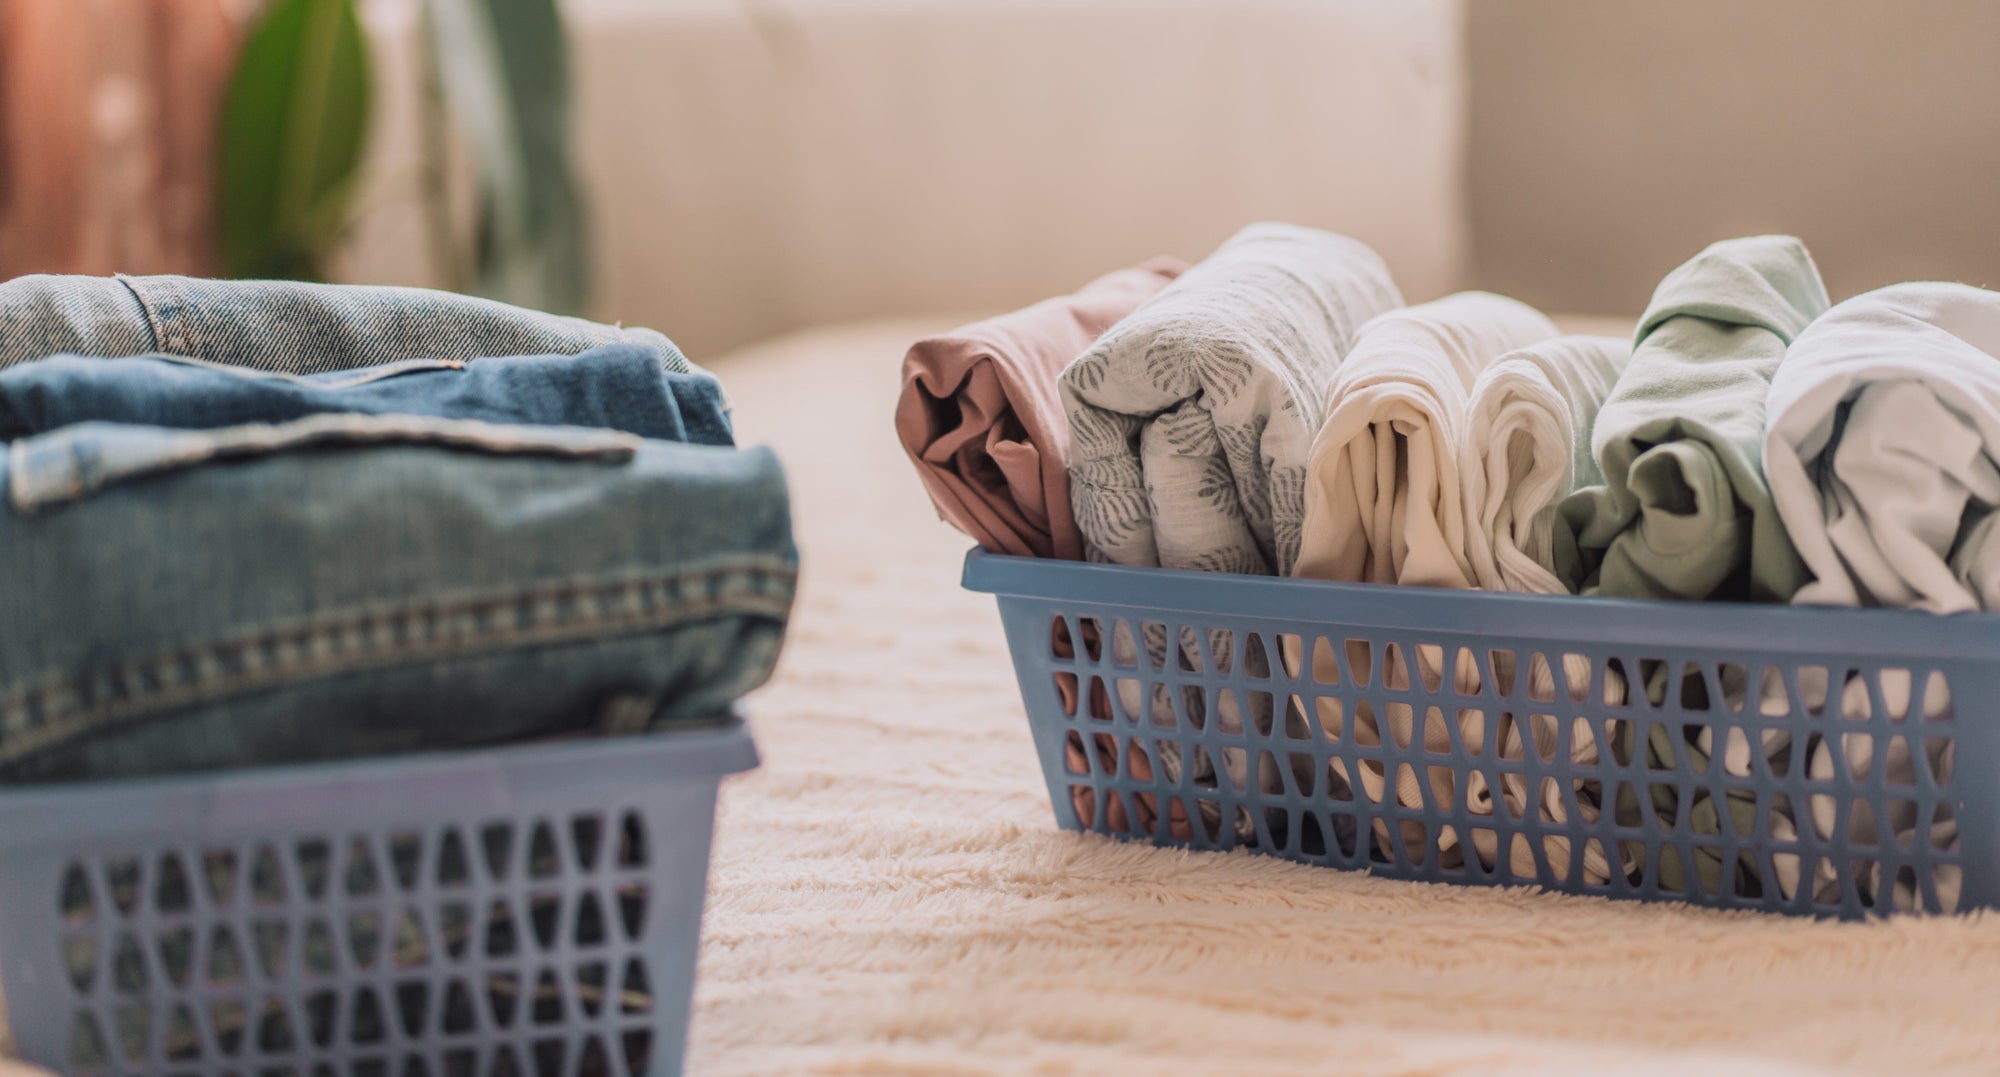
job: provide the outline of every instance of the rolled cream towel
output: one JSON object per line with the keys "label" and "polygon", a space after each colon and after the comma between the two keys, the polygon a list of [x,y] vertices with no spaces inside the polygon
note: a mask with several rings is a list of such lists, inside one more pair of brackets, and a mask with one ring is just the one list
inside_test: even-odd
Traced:
{"label": "rolled cream towel", "polygon": [[[1485,366],[1507,352],[1558,336],[1557,326],[1525,304],[1489,293],[1469,292],[1379,315],[1363,327],[1329,391],[1328,418],[1314,439],[1307,483],[1304,534],[1295,576],[1346,581],[1471,587],[1458,468],[1471,386]],[[1377,804],[1393,793],[1395,803],[1413,808],[1454,804],[1460,794],[1448,769],[1398,765],[1362,759],[1353,774],[1335,771]],[[1410,704],[1356,705],[1351,715],[1325,697],[1317,707],[1324,730],[1365,744],[1411,743],[1419,715]],[[1463,864],[1462,838],[1407,820],[1399,827],[1400,853],[1385,821],[1376,821],[1376,839],[1397,859],[1418,856],[1420,845],[1431,844],[1443,867]],[[1458,725],[1462,737],[1483,737],[1483,717],[1474,709],[1424,716],[1421,739],[1432,752],[1452,749],[1447,720]],[[1419,653],[1374,672],[1389,690],[1409,690],[1408,661],[1415,660],[1426,681],[1436,681],[1443,658]],[[1347,654],[1350,671],[1369,677],[1372,655],[1350,643]],[[1478,676],[1469,654],[1463,651],[1453,677],[1471,691]],[[1340,673],[1325,667],[1332,655],[1318,654],[1314,677],[1333,684]]]}
{"label": "rolled cream towel", "polygon": [[1553,569],[1553,536],[1559,502],[1578,488],[1603,483],[1589,439],[1594,419],[1631,355],[1630,341],[1603,336],[1565,336],[1530,345],[1501,357],[1483,369],[1472,387],[1458,470],[1466,523],[1466,553],[1474,586],[1489,590],[1565,595],[1570,591]]}
{"label": "rolled cream towel", "polygon": [[1115,563],[1245,573],[1288,574],[1298,554],[1308,449],[1322,417],[1326,391],[1362,322],[1403,302],[1383,262],[1373,251],[1353,239],[1311,229],[1267,223],[1248,226],[1098,340],[1061,377],[1061,395],[1073,437],[1069,472],[1075,517],[1092,554]]}
{"label": "rolled cream towel", "polygon": [[1802,243],[1789,236],[1761,236],[1717,242],[1671,272],[1658,286],[1638,328],[1633,354],[1595,420],[1591,446],[1605,481],[1574,493],[1562,503],[1555,537],[1557,574],[1577,593],[1653,598],[1786,601],[1805,577],[1774,508],[1761,461],[1767,398],[1788,346],[1828,305],[1816,268]]}
{"label": "rolled cream towel", "polygon": [[994,553],[1082,560],[1082,540],[1071,511],[1067,461],[1069,434],[1056,387],[1060,372],[1109,328],[1167,285],[1186,266],[1175,259],[1162,258],[1094,280],[1072,295],[1049,300],[915,343],[904,358],[902,390],[895,415],[896,431],[942,518]]}
{"label": "rolled cream towel", "polygon": [[2000,293],[1949,283],[1905,283],[1865,293],[1836,305],[1797,337],[1773,383],[1763,450],[1774,503],[1812,579],[1797,591],[1795,602],[1829,605],[1913,607],[1942,613],[2000,609],[2000,535],[1994,519],[2000,504]]}
{"label": "rolled cream towel", "polygon": [[[1558,502],[1578,487],[1602,481],[1589,447],[1591,423],[1631,353],[1629,341],[1610,337],[1566,336],[1538,343],[1505,355],[1485,368],[1473,385],[1459,472],[1467,529],[1467,553],[1475,585],[1484,589],[1563,595],[1569,590],[1552,569],[1552,538]],[[1542,759],[1559,750],[1561,726],[1569,725],[1569,759],[1580,768],[1598,766],[1603,752],[1588,720],[1535,713],[1507,727],[1496,750],[1500,759],[1524,761],[1531,741]],[[1470,810],[1495,813],[1495,792],[1513,816],[1536,815],[1552,823],[1568,822],[1571,808],[1556,786],[1545,783],[1539,791],[1525,775],[1502,772],[1497,791],[1489,787],[1485,773],[1469,774],[1466,797]],[[1612,875],[1611,852],[1596,842],[1584,846],[1580,878],[1587,885],[1603,885]],[[1592,662],[1577,655],[1563,658],[1572,702],[1589,700]],[[1591,780],[1574,791],[1578,820],[1594,824],[1604,805],[1603,781]],[[1567,837],[1543,838],[1544,853],[1559,882],[1568,881],[1573,850]],[[1535,877],[1533,851],[1525,839],[1510,844],[1509,869],[1518,877]],[[1545,666],[1531,667],[1531,699],[1555,699],[1553,680]],[[1488,867],[1497,859],[1497,840],[1488,832],[1474,831],[1474,848]],[[1622,702],[1625,686],[1616,671],[1607,668],[1600,696],[1607,702]],[[1620,861],[1620,874],[1633,866]]]}
{"label": "rolled cream towel", "polygon": [[1306,488],[1304,536],[1295,576],[1355,582],[1396,583],[1465,588],[1474,585],[1459,477],[1472,386],[1486,366],[1504,354],[1559,336],[1555,323],[1525,304],[1489,293],[1467,292],[1380,315],[1364,326],[1335,379],[1328,398],[1328,415],[1313,442]]}

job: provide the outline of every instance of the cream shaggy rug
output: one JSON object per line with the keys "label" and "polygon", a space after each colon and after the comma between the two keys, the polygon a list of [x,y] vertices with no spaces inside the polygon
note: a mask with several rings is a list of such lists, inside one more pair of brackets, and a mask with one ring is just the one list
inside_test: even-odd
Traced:
{"label": "cream shaggy rug", "polygon": [[903,347],[934,325],[867,325],[796,335],[713,363],[733,391],[745,440],[774,442],[790,468],[806,582],[778,680],[751,701],[764,767],[724,787],[688,1069],[693,1075],[1288,1074],[2000,1072],[2000,916],[1843,925],[1556,896],[1399,883],[1237,854],[1193,854],[1076,835],[1055,829],[991,597],[961,592],[956,582],[966,541],[937,522],[892,436],[890,419]]}

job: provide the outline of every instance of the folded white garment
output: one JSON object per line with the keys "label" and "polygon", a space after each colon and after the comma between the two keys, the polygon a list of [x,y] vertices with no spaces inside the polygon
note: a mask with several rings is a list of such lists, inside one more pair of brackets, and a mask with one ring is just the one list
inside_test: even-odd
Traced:
{"label": "folded white garment", "polygon": [[1467,292],[1380,315],[1363,327],[1333,383],[1325,421],[1313,442],[1305,500],[1305,526],[1296,576],[1346,581],[1472,587],[1459,474],[1471,388],[1481,371],[1499,356],[1560,335],[1554,323],[1526,304],[1489,293]]}
{"label": "folded white garment", "polygon": [[1796,337],[1773,381],[1766,425],[1765,464],[1777,511],[1813,578],[1795,596],[1796,603],[1914,607],[1939,612],[2000,609],[2000,414],[2000,293],[1950,283],[1909,283],[1868,292],[1835,305]]}
{"label": "folded white garment", "polygon": [[[1469,292],[1382,314],[1363,327],[1334,381],[1327,403],[1327,419],[1314,440],[1305,495],[1305,525],[1295,576],[1355,582],[1405,583],[1455,587],[1472,587],[1458,475],[1471,387],[1483,368],[1503,354],[1560,335],[1556,325],[1529,306],[1491,293]],[[1348,715],[1336,699],[1319,700],[1319,721],[1329,733],[1367,744],[1423,742],[1430,751],[1450,751],[1449,721],[1470,739],[1483,736],[1483,718],[1475,711],[1420,716],[1406,703],[1389,703],[1379,712],[1364,701]],[[1417,808],[1454,804],[1459,792],[1448,768],[1415,767],[1362,759],[1355,773],[1335,772],[1374,802]],[[1436,857],[1445,868],[1464,863],[1463,837],[1406,820],[1393,836],[1384,820],[1375,821],[1375,839],[1396,859]],[[1377,657],[1350,643],[1348,666],[1360,676],[1377,676],[1388,690],[1409,690],[1411,657],[1429,683],[1442,676],[1443,654],[1407,656],[1370,673]],[[1331,654],[1315,654],[1315,677],[1330,684],[1340,677]],[[1469,655],[1464,653],[1451,675],[1464,686],[1478,679]]]}
{"label": "folded white garment", "polygon": [[1602,336],[1566,336],[1527,346],[1495,360],[1481,372],[1472,387],[1458,473],[1467,528],[1466,554],[1474,585],[1484,589],[1562,595],[1570,591],[1553,569],[1553,535],[1559,501],[1577,489],[1604,481],[1591,449],[1591,424],[1633,351],[1629,340]]}
{"label": "folded white garment", "polygon": [[1070,468],[1074,514],[1092,555],[1117,563],[1247,573],[1288,574],[1297,555],[1309,447],[1322,417],[1327,388],[1362,323],[1403,302],[1379,256],[1357,241],[1314,229],[1270,223],[1248,226],[1103,335],[1060,376],[1060,392],[1072,432]]}
{"label": "folded white garment", "polygon": [[[2000,325],[2000,293],[1958,284],[1918,282],[1867,292],[1832,307],[1795,339],[1772,384],[1764,457],[1778,513],[1813,578],[1795,595],[1795,603],[1911,607],[1941,612],[2000,609]],[[1888,817],[1850,820],[1851,837],[1866,843],[1888,835],[1905,850],[1921,839],[1939,851],[1957,847],[1955,819],[1917,819],[1912,800],[1891,799]],[[1816,737],[1804,754],[1808,778],[1833,780],[1843,759],[1856,781],[1868,777],[1876,745],[1866,736]],[[1943,783],[1954,765],[1949,739],[1926,740],[1921,761],[1901,738],[1890,741],[1883,764],[1886,780],[1914,785],[1920,765]],[[1923,896],[1904,872],[1885,880],[1879,865],[1860,884],[1876,907],[1920,908]],[[1780,877],[1788,896],[1805,884],[1823,901],[1838,897],[1838,881],[1829,866],[1786,863]],[[1909,673],[1885,670],[1880,674],[1883,701],[1894,715],[1910,709]],[[1836,836],[1833,798],[1814,798],[1808,821],[1820,839]],[[1961,877],[1953,866],[1935,869],[1936,896],[1946,910],[1956,907]],[[1869,694],[1857,675],[1841,691],[1844,716],[1868,717]],[[1923,691],[1923,714],[1934,721],[1951,709],[1949,692],[1939,677]]]}

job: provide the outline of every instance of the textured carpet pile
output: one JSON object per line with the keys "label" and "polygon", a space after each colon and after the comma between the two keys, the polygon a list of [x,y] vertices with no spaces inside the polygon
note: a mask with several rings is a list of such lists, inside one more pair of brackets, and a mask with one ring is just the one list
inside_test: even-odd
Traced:
{"label": "textured carpet pile", "polygon": [[2000,1072],[2000,917],[1836,924],[1502,890],[1413,885],[1243,855],[1188,854],[1056,830],[992,600],[956,586],[966,541],[937,522],[890,430],[901,351],[933,325],[872,325],[799,334],[716,362],[735,398],[744,440],[775,443],[791,472],[806,582],[779,678],[750,703],[764,767],[724,786],[694,1014],[690,1074],[1350,1074]]}

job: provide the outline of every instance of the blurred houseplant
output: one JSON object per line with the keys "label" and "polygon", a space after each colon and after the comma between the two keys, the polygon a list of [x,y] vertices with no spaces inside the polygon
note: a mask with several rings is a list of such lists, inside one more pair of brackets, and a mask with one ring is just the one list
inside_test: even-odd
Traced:
{"label": "blurred houseplant", "polygon": [[[548,310],[578,310],[586,293],[583,214],[568,159],[570,98],[566,38],[556,0],[413,0],[418,6],[423,93],[419,103],[424,167],[423,194],[434,272],[449,287]],[[271,0],[249,34],[223,106],[219,217],[224,266],[232,276],[325,279],[328,262],[349,219],[373,105],[373,71],[355,0]],[[468,159],[476,181],[468,236],[453,208],[454,167]]]}

